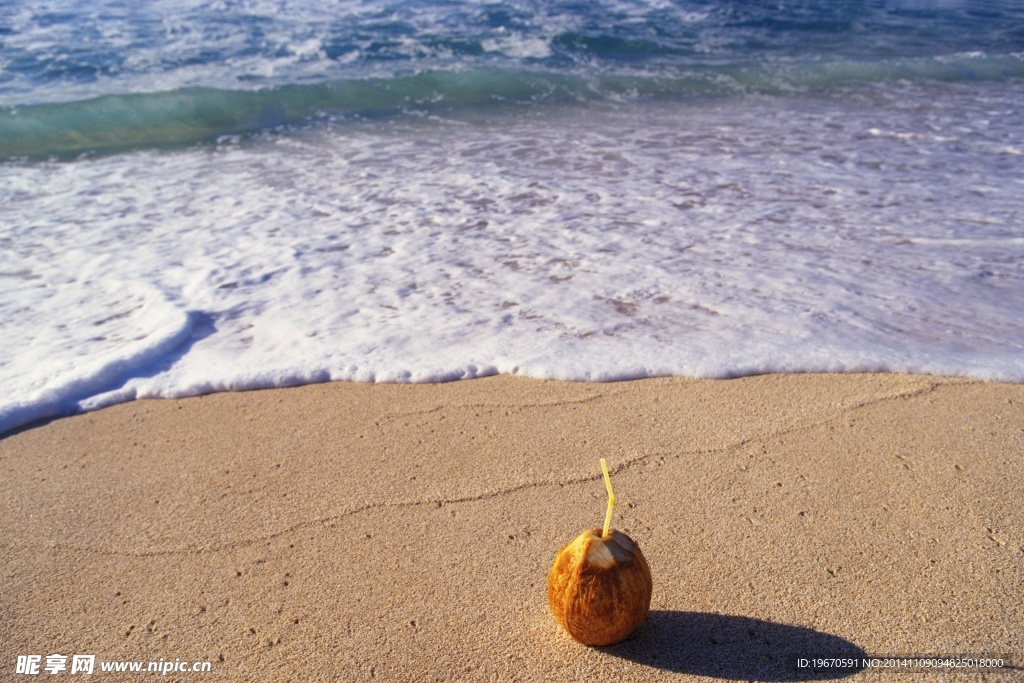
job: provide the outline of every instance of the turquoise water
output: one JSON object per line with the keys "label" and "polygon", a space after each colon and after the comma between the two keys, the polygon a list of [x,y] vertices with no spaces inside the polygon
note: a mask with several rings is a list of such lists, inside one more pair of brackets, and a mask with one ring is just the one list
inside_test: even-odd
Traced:
{"label": "turquoise water", "polygon": [[92,2],[10,3],[0,9],[0,158],[29,158],[188,144],[318,122],[421,114],[464,115],[469,112],[613,101],[810,93],[920,81],[1015,83],[1024,76],[1024,9],[1017,2],[946,2],[940,1],[751,3],[695,2],[346,2],[269,0],[260,2]]}

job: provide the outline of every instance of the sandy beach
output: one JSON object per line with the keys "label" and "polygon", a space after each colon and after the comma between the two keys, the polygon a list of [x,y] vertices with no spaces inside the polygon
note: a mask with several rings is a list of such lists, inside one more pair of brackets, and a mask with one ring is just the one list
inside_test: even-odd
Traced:
{"label": "sandy beach", "polygon": [[[164,680],[199,681],[568,681],[807,680],[840,675],[797,668],[795,658],[997,654],[1019,668],[1024,660],[1024,387],[930,375],[763,375],[733,380],[658,379],[613,383],[566,383],[504,377],[425,385],[331,384],[170,400],[136,401],[27,428],[0,438],[2,680],[51,679],[15,673],[18,656],[59,654],[72,655],[96,655],[96,680],[136,680],[140,677],[99,671],[100,661],[212,662],[208,672],[171,672]],[[630,641],[604,648],[581,647],[562,631],[547,609],[546,578],[556,552],[580,531],[603,522],[606,495],[598,460],[608,460],[617,499],[612,525],[638,541],[651,567],[655,591],[647,621]],[[927,675],[942,680],[1024,680],[1024,669]],[[880,680],[879,671],[868,668],[849,679]]]}

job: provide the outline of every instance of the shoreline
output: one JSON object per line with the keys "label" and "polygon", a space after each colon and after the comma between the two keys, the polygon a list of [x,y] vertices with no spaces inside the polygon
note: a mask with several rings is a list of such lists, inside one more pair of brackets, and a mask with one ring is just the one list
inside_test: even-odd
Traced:
{"label": "shoreline", "polygon": [[[1003,654],[1022,667],[1024,572],[1024,385],[918,375],[866,374],[791,374],[708,380],[666,378],[604,383],[574,383],[500,376],[440,384],[332,383],[175,399],[140,400],[16,430],[0,438],[4,590],[0,599],[0,621],[8,634],[0,665],[13,672],[17,655],[94,654],[101,660],[212,661],[210,673],[181,674],[181,680],[251,680],[253,676],[315,680],[604,680],[797,679],[787,657],[844,654],[875,656]],[[598,458],[607,458],[617,497],[613,525],[639,542],[654,574],[654,596],[647,622],[631,640],[608,648],[585,648],[568,639],[546,609],[546,576],[556,552],[581,530],[602,522],[606,498]]]}

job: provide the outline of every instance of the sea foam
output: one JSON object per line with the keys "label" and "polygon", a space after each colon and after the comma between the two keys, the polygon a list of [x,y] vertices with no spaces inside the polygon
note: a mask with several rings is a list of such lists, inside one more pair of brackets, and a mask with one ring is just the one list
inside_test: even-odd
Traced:
{"label": "sea foam", "polygon": [[425,382],[503,373],[572,380],[609,380],[666,375],[732,377],[749,373],[885,370],[1024,382],[1024,59],[1020,2],[901,2],[706,3],[695,0],[472,0],[457,3],[422,0],[93,1],[53,4],[13,0],[0,9],[0,433],[39,419],[131,400],[335,380]]}
{"label": "sea foam", "polygon": [[980,84],[936,99],[925,87],[888,88],[858,102],[774,97],[593,107],[583,113],[571,107],[482,119],[425,117],[320,127],[169,152],[139,152],[79,161],[0,165],[5,233],[0,273],[4,277],[1,430],[35,419],[143,396],[177,396],[334,380],[426,382],[504,373],[573,380],[613,380],[661,375],[724,377],[775,371],[901,371],[1024,382],[1024,163],[1019,153],[1022,115],[1002,88]]}

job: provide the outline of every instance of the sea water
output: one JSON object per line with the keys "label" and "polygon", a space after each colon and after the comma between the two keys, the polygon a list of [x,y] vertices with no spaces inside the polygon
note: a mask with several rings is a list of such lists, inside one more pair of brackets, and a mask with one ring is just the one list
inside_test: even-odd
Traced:
{"label": "sea water", "polygon": [[1012,0],[898,0],[753,3],[688,0],[131,0],[11,0],[0,5],[0,432],[40,419],[144,397],[169,397],[336,380],[428,383],[497,373],[591,382],[668,375],[720,378],[767,372],[896,371],[1024,382],[1024,8]]}

